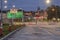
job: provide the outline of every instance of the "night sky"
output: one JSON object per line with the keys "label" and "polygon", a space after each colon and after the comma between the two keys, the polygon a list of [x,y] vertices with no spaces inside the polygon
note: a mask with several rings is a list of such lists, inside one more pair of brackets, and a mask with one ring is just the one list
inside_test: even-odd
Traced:
{"label": "night sky", "polygon": [[[8,6],[6,10],[12,8],[12,5],[15,5],[17,9],[18,8],[23,8],[21,9],[28,11],[32,11],[30,10],[34,11],[38,8],[36,7],[40,7],[41,9],[45,9],[52,4],[57,5],[59,5],[60,7],[60,0],[51,0],[51,3],[50,4],[46,4],[46,1],[45,3],[46,0],[8,0],[8,3],[6,4],[3,2],[1,3],[3,3],[3,7],[6,5]],[[4,9],[5,8],[3,8],[3,9]]]}

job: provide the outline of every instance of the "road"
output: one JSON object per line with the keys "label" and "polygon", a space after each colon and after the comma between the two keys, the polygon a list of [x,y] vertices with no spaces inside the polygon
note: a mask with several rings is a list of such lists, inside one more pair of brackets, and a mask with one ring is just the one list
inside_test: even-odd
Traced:
{"label": "road", "polygon": [[17,32],[6,39],[7,40],[60,40],[60,29],[59,24],[55,23],[50,23],[44,22],[42,23],[38,23],[34,25],[26,25],[26,27],[21,30],[17,31]]}

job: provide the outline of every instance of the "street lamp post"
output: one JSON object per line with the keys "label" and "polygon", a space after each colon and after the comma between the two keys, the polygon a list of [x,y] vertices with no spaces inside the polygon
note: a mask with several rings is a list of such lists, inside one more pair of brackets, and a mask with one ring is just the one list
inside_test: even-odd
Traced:
{"label": "street lamp post", "polygon": [[[46,0],[45,3],[46,3],[47,7],[51,4],[51,0]],[[49,19],[49,21],[50,21],[50,20]]]}
{"label": "street lamp post", "polygon": [[[0,30],[0,35],[3,34],[3,16],[2,12],[3,6],[2,7],[3,3],[2,4],[3,0],[0,0],[1,4],[1,15],[0,13],[1,17],[0,21],[1,19]],[[7,0],[4,0],[5,5],[7,2]],[[4,7],[7,8],[7,6]]]}
{"label": "street lamp post", "polygon": [[[14,18],[12,17],[9,21],[9,29],[8,29],[10,33],[12,31],[11,26],[12,28]],[[12,5],[12,7],[14,8],[10,9],[10,13],[15,14],[16,10],[15,12],[15,5]]]}
{"label": "street lamp post", "polygon": [[[14,13],[15,15],[16,10],[15,12],[16,8],[15,10],[15,5],[12,6],[14,10],[11,11],[15,11]],[[14,18],[12,18],[12,23],[13,25]]]}
{"label": "street lamp post", "polygon": [[0,23],[1,21],[0,28],[0,35],[4,34],[3,33],[3,29],[2,25],[3,27],[2,20],[2,0],[1,1],[1,15],[0,13],[1,17],[0,21],[1,19]]}

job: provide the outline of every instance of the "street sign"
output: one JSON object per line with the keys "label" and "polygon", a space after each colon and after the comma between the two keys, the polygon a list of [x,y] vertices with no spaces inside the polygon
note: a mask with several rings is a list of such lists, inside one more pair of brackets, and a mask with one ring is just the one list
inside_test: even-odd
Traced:
{"label": "street sign", "polygon": [[8,11],[7,16],[8,19],[15,18],[15,14],[9,12]]}
{"label": "street sign", "polygon": [[14,17],[19,18],[23,18],[23,12],[21,11],[19,13],[18,11],[15,15],[17,16]]}
{"label": "street sign", "polygon": [[[19,11],[18,13],[18,11],[14,13],[14,11],[11,12],[10,10],[7,14],[7,18],[10,19],[14,18],[13,19],[19,18],[23,18],[23,11]],[[15,11],[16,11],[16,10],[15,9]]]}
{"label": "street sign", "polygon": [[17,13],[17,9],[13,9],[15,8],[11,9],[10,8],[10,13]]}

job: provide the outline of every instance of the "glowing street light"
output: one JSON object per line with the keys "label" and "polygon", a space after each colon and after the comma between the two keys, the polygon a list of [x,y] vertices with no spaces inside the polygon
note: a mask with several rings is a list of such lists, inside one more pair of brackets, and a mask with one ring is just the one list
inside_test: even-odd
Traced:
{"label": "glowing street light", "polygon": [[57,20],[60,21],[59,17]]}
{"label": "glowing street light", "polygon": [[54,7],[52,10],[53,11],[55,11]]}
{"label": "glowing street light", "polygon": [[49,4],[50,2],[50,0],[46,0],[46,3]]}
{"label": "glowing street light", "polygon": [[56,20],[56,18],[53,18],[53,20]]}
{"label": "glowing street light", "polygon": [[4,0],[5,5],[4,8],[5,10],[7,7],[7,5],[6,5],[8,1],[6,0]]}
{"label": "glowing street light", "polygon": [[8,6],[4,6],[5,10],[7,7]]}
{"label": "glowing street light", "polygon": [[15,5],[11,6],[14,8],[15,8]]}
{"label": "glowing street light", "polygon": [[4,3],[7,3],[7,0],[4,0]]}

